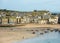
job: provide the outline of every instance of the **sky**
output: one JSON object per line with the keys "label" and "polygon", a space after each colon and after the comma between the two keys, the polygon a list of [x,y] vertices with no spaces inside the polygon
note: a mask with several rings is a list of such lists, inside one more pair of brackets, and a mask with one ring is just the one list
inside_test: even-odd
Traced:
{"label": "sky", "polygon": [[60,12],[60,0],[0,0],[0,9],[5,9],[12,10],[23,11],[27,11],[40,10],[48,10],[52,12]]}

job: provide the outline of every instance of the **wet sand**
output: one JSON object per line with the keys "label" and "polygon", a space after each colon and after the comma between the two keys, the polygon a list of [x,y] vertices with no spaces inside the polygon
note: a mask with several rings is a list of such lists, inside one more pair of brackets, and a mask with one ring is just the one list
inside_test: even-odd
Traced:
{"label": "wet sand", "polygon": [[[42,35],[43,31],[49,28],[54,29],[52,28],[56,29],[54,28],[59,28],[60,30],[60,25],[59,24],[53,25],[48,25],[44,24],[46,25],[34,24],[26,24],[25,26],[21,26],[11,27],[0,27],[0,43],[12,43],[16,41],[26,39],[31,38],[36,36],[35,32],[41,32]],[[42,28],[43,27],[45,28]]]}
{"label": "wet sand", "polygon": [[18,29],[18,30],[14,28],[12,31],[11,28],[8,28],[8,30],[5,26],[5,29],[1,28],[0,29],[0,43],[12,43],[16,41],[26,39],[31,38],[35,36],[35,34],[32,34],[25,31],[26,30]]}

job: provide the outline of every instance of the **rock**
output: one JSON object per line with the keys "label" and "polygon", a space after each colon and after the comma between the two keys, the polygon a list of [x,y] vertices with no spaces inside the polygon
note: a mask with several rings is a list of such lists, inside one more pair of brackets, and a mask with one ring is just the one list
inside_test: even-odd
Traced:
{"label": "rock", "polygon": [[55,30],[50,30],[52,32]]}
{"label": "rock", "polygon": [[48,33],[48,31],[44,31],[44,33]]}
{"label": "rock", "polygon": [[59,31],[57,30],[59,29],[54,29],[55,32]]}
{"label": "rock", "polygon": [[60,34],[60,29],[59,32]]}
{"label": "rock", "polygon": [[49,30],[51,29],[46,29]]}
{"label": "rock", "polygon": [[31,33],[34,34],[35,34],[35,32]]}
{"label": "rock", "polygon": [[38,33],[38,30],[34,30],[37,31]]}
{"label": "rock", "polygon": [[43,35],[43,33],[39,33],[42,35]]}

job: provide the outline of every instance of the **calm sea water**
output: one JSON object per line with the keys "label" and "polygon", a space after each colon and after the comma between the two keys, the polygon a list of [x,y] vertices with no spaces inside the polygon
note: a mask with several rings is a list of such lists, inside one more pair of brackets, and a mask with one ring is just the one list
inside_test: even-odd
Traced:
{"label": "calm sea water", "polygon": [[46,33],[42,35],[39,35],[33,38],[27,39],[20,41],[14,42],[17,43],[60,43],[60,33],[58,32],[53,31],[53,32]]}

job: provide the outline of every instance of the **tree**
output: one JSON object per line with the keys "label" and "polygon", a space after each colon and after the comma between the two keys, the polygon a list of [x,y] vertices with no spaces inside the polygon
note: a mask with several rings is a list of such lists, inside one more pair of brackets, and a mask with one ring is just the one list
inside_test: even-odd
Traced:
{"label": "tree", "polygon": [[37,14],[37,10],[35,10],[32,12],[32,16],[35,17]]}

